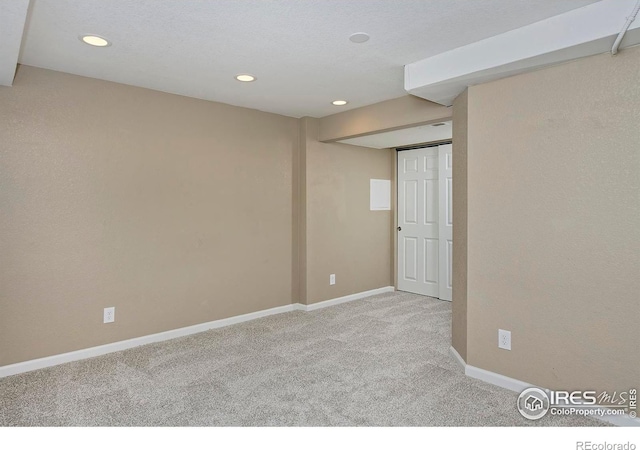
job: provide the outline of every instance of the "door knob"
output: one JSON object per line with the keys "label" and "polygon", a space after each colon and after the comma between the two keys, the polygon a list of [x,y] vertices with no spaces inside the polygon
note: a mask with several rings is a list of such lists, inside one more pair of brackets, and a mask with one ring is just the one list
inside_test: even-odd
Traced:
{"label": "door knob", "polygon": [[398,231],[401,231],[402,229],[399,225],[397,228]]}

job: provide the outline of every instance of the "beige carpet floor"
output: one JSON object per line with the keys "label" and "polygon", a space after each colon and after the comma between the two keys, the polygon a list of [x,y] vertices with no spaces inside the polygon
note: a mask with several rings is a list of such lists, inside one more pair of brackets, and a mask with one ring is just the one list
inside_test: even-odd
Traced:
{"label": "beige carpet floor", "polygon": [[292,312],[64,365],[0,379],[0,425],[7,426],[533,426],[597,426],[605,424],[594,419],[575,417],[548,417],[536,422],[525,420],[516,410],[517,394],[467,377],[449,354],[451,303],[396,291],[311,312]]}

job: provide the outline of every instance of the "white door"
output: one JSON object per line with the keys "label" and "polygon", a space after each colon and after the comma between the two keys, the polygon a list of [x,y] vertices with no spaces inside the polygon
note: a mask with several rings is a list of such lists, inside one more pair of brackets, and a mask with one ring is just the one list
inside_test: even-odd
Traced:
{"label": "white door", "polygon": [[452,241],[451,226],[451,144],[398,152],[398,289],[405,291],[451,300],[451,246]]}
{"label": "white door", "polygon": [[439,298],[445,300],[452,301],[452,254],[453,250],[452,241],[452,144],[439,145],[439,257]]}

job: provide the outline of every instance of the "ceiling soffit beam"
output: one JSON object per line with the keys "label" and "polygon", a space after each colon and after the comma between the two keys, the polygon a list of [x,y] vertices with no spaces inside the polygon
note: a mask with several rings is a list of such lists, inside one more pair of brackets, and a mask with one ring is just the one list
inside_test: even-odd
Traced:
{"label": "ceiling soffit beam", "polygon": [[0,0],[0,85],[7,86],[12,86],[18,61],[29,4],[29,0]]}
{"label": "ceiling soffit beam", "polygon": [[[609,51],[616,37],[636,4],[636,0],[602,0],[596,3],[559,15],[416,62],[405,66],[405,90],[411,94],[449,107],[465,87],[536,69],[553,64]],[[623,47],[640,43],[640,20],[635,20],[631,25],[623,42]]]}
{"label": "ceiling soffit beam", "polygon": [[407,128],[450,119],[452,114],[451,109],[410,95],[406,95],[402,97],[373,104],[331,115],[319,119],[319,131],[318,140],[324,142],[332,142],[344,139],[375,134],[382,132]]}

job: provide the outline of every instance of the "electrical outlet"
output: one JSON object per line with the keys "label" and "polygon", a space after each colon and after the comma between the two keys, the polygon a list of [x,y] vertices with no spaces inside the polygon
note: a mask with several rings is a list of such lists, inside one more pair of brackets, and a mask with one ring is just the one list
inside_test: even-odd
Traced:
{"label": "electrical outlet", "polygon": [[330,285],[335,285],[336,283],[336,275],[334,274],[330,274],[330,282],[329,280]]}
{"label": "electrical outlet", "polygon": [[498,332],[498,347],[502,349],[509,350],[511,350],[511,332],[506,330],[499,329]]}
{"label": "electrical outlet", "polygon": [[115,307],[107,307],[109,308],[104,308],[103,321],[103,323],[111,323],[115,321]]}

